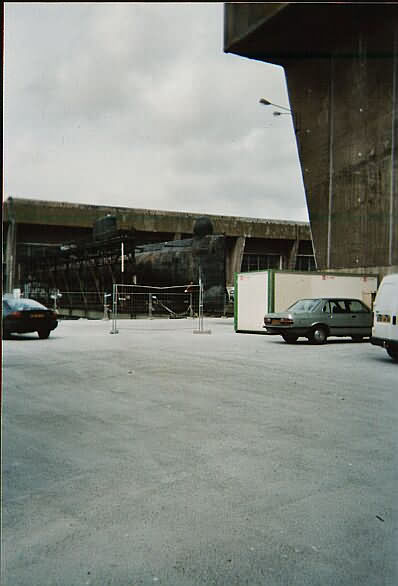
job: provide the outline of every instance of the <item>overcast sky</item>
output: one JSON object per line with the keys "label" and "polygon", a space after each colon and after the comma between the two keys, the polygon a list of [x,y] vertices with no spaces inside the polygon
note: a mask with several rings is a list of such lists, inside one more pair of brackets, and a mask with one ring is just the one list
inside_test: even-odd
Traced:
{"label": "overcast sky", "polygon": [[178,211],[308,221],[307,210],[291,115],[273,117],[273,107],[259,105],[259,98],[264,97],[277,104],[289,105],[283,68],[223,53],[223,3],[31,3],[5,3],[4,132],[5,196]]}

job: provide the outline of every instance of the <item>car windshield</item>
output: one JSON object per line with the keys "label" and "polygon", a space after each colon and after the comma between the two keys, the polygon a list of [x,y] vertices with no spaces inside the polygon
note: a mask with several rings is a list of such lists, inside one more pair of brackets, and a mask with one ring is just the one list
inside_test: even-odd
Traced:
{"label": "car windshield", "polygon": [[314,311],[315,308],[319,305],[320,301],[319,299],[304,299],[296,301],[293,305],[291,305],[288,309],[288,311],[295,312],[295,313],[308,312]]}

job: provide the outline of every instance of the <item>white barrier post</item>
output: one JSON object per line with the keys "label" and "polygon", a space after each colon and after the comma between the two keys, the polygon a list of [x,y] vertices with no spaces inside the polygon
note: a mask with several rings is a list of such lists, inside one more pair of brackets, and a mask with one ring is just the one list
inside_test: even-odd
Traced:
{"label": "white barrier post", "polygon": [[109,293],[104,293],[104,311],[103,320],[109,320],[109,306],[107,303],[107,298],[111,296],[113,294]]}
{"label": "white barrier post", "polygon": [[113,294],[112,315],[112,328],[110,332],[110,334],[117,334],[118,332],[116,325],[117,327],[117,303],[118,287],[116,283],[114,283],[113,286]]}
{"label": "white barrier post", "polygon": [[199,329],[197,330],[193,330],[193,333],[202,334],[211,334],[211,330],[205,330],[204,328],[203,317],[203,307],[204,303],[203,286],[202,280],[200,275],[199,280],[199,320],[198,318],[199,325]]}
{"label": "white barrier post", "polygon": [[148,295],[148,318],[151,319],[152,319],[152,295],[150,292]]}

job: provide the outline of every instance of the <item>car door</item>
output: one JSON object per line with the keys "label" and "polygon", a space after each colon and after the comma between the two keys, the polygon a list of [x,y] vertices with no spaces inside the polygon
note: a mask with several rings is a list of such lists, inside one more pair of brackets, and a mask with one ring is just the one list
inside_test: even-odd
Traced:
{"label": "car door", "polygon": [[328,301],[330,310],[328,323],[331,335],[338,336],[346,336],[351,335],[351,331],[352,325],[351,317],[348,310],[344,300],[338,299],[332,299]]}
{"label": "car door", "polygon": [[346,300],[345,303],[350,317],[351,325],[351,334],[354,335],[371,336],[372,318],[372,314],[368,308],[359,300],[350,300]]}

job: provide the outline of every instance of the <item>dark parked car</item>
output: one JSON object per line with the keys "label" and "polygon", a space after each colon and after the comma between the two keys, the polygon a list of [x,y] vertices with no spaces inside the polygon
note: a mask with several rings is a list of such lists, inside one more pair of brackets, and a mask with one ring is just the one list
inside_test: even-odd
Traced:
{"label": "dark parked car", "polygon": [[317,298],[315,299],[302,299],[297,301],[284,312],[267,314],[264,318],[264,327],[268,333],[280,334],[287,343],[295,343],[299,337],[305,337],[315,344],[322,344],[326,342],[328,336],[350,337],[355,341],[360,341],[365,337],[370,337],[372,329],[372,312],[363,302],[357,299],[343,298]]}
{"label": "dark parked car", "polygon": [[23,333],[38,332],[39,338],[44,339],[49,337],[51,331],[55,329],[58,324],[56,312],[49,309],[35,300],[24,298],[15,298],[12,296],[4,295],[2,307],[3,307],[2,324],[3,338],[12,333]]}

